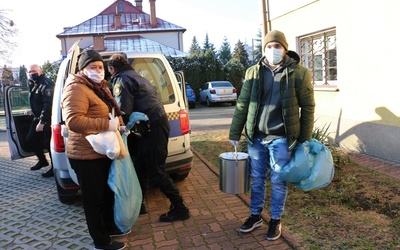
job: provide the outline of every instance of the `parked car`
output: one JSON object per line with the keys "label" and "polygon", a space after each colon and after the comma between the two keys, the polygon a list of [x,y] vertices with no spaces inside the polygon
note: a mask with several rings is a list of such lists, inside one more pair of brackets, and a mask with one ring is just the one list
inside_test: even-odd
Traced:
{"label": "parked car", "polygon": [[[186,96],[182,94],[186,90],[186,86],[179,87],[177,78],[184,83],[184,76],[182,72],[173,72],[171,66],[163,55],[159,53],[119,52],[125,53],[134,70],[149,80],[156,89],[161,98],[170,123],[170,132],[168,146],[168,156],[166,162],[166,171],[175,180],[180,180],[187,177],[192,167],[193,161],[193,154],[190,148],[190,127],[188,110]],[[80,188],[74,170],[73,171],[65,154],[65,146],[68,138],[63,136],[62,131],[62,126],[64,122],[61,112],[60,104],[65,82],[68,74],[77,72],[77,56],[81,50],[78,46],[79,42],[76,42],[71,48],[67,56],[60,65],[55,85],[53,101],[51,127],[52,125],[52,136],[50,146],[52,158],[52,162],[59,200],[63,203],[69,202],[73,199]],[[22,112],[26,109],[14,104],[15,94],[22,93],[21,86],[17,89],[9,88],[6,93],[8,99],[7,103],[6,112],[7,128],[9,146],[12,160],[33,155],[33,153],[27,151],[24,142],[28,128],[32,118]],[[100,54],[103,56],[106,71],[109,57],[114,53],[109,52]],[[25,103],[28,98],[24,98],[24,106],[30,106]],[[110,76],[109,72],[106,72],[106,77]]]}
{"label": "parked car", "polygon": [[[193,89],[189,84],[189,83],[186,82],[185,87],[186,85],[186,94],[188,102],[189,108],[193,108],[193,110],[196,106],[196,97],[195,93]],[[181,85],[181,82],[179,82],[179,85]]]}
{"label": "parked car", "polygon": [[237,91],[229,81],[211,81],[206,83],[199,89],[200,93],[200,103],[206,103],[206,105],[210,107],[211,106],[216,103],[231,103],[232,106],[236,105],[237,97]]}

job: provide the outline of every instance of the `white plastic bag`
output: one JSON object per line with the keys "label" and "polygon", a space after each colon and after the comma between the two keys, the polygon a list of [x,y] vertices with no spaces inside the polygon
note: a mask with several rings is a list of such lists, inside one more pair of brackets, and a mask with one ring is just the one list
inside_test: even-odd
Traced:
{"label": "white plastic bag", "polygon": [[116,159],[120,159],[124,158],[127,154],[127,150],[122,140],[120,132],[116,131],[106,131],[101,133],[88,135],[86,138],[89,142],[95,151],[100,154],[107,155],[107,157],[113,160]]}

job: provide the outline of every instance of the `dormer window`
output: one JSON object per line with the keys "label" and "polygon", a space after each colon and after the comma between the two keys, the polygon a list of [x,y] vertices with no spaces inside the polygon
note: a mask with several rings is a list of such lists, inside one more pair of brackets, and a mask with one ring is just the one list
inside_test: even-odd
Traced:
{"label": "dormer window", "polygon": [[117,9],[117,13],[115,14],[122,13],[124,12],[123,8],[123,4],[122,3],[118,3]]}

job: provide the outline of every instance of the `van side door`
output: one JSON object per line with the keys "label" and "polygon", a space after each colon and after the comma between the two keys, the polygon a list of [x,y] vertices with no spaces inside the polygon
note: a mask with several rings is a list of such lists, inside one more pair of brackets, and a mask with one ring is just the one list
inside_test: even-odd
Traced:
{"label": "van side door", "polygon": [[24,141],[27,135],[32,121],[34,117],[31,115],[24,114],[25,111],[30,109],[29,94],[29,90],[27,86],[6,86],[5,91],[4,105],[6,120],[6,124],[7,138],[10,151],[11,159],[14,160],[34,155],[31,147]]}

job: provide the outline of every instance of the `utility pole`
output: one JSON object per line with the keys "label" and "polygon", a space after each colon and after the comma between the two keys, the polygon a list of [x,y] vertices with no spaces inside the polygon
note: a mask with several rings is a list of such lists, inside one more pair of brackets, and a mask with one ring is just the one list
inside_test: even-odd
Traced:
{"label": "utility pole", "polygon": [[[263,20],[262,27],[262,42],[265,36],[271,29],[270,19],[269,14],[269,0],[261,0],[262,4],[262,14]],[[261,49],[263,50],[263,48]],[[263,51],[261,52],[263,53]]]}
{"label": "utility pole", "polygon": [[263,25],[262,32],[262,37],[263,39],[268,32],[268,18],[267,5],[266,1],[269,1],[267,0],[261,0],[262,4],[262,17],[263,23],[262,27]]}

